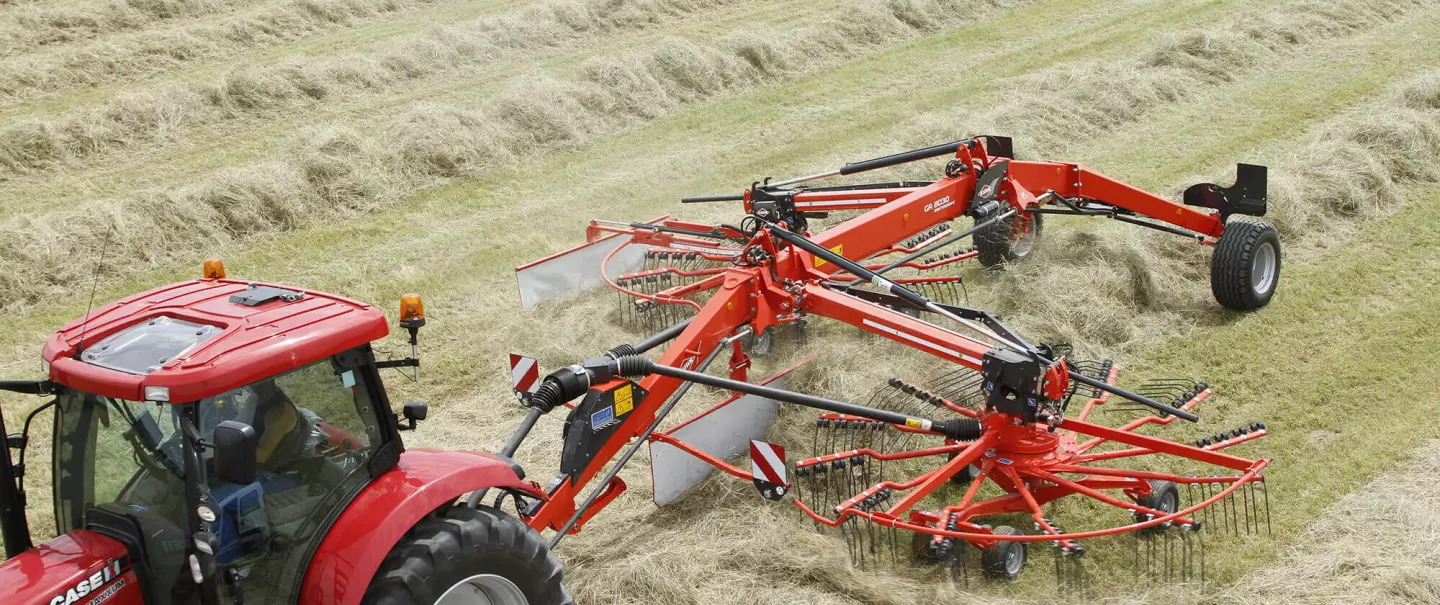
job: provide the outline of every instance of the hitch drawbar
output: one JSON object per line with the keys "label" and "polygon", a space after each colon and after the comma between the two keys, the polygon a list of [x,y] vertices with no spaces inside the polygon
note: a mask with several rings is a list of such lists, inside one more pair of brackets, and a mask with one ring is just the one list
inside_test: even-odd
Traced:
{"label": "hitch drawbar", "polygon": [[932,420],[796,392],[719,377],[699,372],[658,364],[643,355],[634,354],[592,359],[552,372],[531,399],[531,406],[547,411],[583,395],[594,384],[600,384],[618,377],[632,378],[654,374],[771,399],[782,402],[938,433],[951,439],[963,441],[973,440],[980,431],[979,421],[971,418],[960,418],[942,421]]}

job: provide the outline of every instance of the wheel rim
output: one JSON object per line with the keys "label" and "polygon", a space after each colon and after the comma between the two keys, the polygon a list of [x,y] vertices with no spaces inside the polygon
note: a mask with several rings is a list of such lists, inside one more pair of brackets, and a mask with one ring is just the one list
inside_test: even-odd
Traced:
{"label": "wheel rim", "polygon": [[1011,241],[1011,250],[1013,255],[1017,257],[1024,257],[1030,252],[1034,244],[1035,238],[1034,220],[1027,215],[1016,217],[1012,228]]}
{"label": "wheel rim", "polygon": [[1272,243],[1264,241],[1256,251],[1252,264],[1251,277],[1251,283],[1254,293],[1263,295],[1268,292],[1273,286],[1275,280],[1277,259],[1276,251]]}
{"label": "wheel rim", "polygon": [[491,574],[478,574],[456,583],[436,600],[436,605],[529,605],[525,596],[515,584],[502,576]]}
{"label": "wheel rim", "polygon": [[1024,547],[1017,542],[1012,542],[1007,550],[1004,561],[1006,573],[1011,576],[1017,576],[1023,568],[1024,562]]}

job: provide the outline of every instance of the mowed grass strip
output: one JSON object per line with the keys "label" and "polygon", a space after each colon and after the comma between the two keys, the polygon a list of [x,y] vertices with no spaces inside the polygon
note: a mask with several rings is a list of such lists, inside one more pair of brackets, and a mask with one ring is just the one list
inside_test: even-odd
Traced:
{"label": "mowed grass strip", "polygon": [[[127,272],[176,253],[182,241],[211,247],[218,241],[248,239],[269,232],[293,230],[323,219],[347,218],[416,190],[459,176],[472,175],[567,146],[576,146],[607,133],[670,113],[677,109],[769,81],[782,81],[831,64],[822,45],[837,42],[836,57],[866,53],[871,47],[844,42],[856,28],[919,35],[891,13],[877,19],[857,25],[834,20],[793,33],[784,39],[798,45],[787,54],[766,54],[766,40],[742,36],[731,44],[703,45],[671,40],[654,51],[590,61],[585,79],[572,83],[541,79],[514,88],[480,112],[426,105],[403,110],[386,124],[360,132],[339,124],[305,130],[293,145],[299,149],[271,161],[235,167],[176,191],[152,192],[105,207],[101,221],[88,209],[66,220],[56,215],[42,221],[35,214],[9,219],[18,237],[32,241],[7,240],[6,247],[27,259],[16,267],[41,279],[19,278],[14,283],[28,290],[49,281],[68,281],[57,273],[67,268],[56,261],[57,246],[81,248],[100,243],[113,225],[118,236],[113,262]],[[138,238],[162,235],[150,228],[157,224],[168,225],[164,248]],[[771,69],[771,60],[803,60],[796,72]],[[42,224],[54,230],[36,241],[23,234]],[[753,51],[759,53],[759,67],[749,61]],[[809,52],[817,53],[819,60],[806,60]],[[865,44],[884,44],[883,36]]]}

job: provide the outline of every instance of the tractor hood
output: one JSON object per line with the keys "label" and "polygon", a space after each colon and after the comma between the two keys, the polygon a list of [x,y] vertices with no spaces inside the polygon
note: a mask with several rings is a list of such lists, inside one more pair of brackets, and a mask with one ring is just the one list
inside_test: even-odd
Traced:
{"label": "tractor hood", "polygon": [[120,399],[180,402],[197,401],[385,337],[389,330],[382,312],[367,304],[315,291],[222,279],[203,279],[169,285],[112,303],[66,325],[49,339],[43,352],[50,379],[65,386]]}
{"label": "tractor hood", "polygon": [[140,605],[143,601],[142,593],[126,549],[121,543],[90,531],[77,530],[31,549],[0,565],[0,584],[6,591],[6,602],[18,605],[83,605],[89,603],[105,603],[109,605]]}

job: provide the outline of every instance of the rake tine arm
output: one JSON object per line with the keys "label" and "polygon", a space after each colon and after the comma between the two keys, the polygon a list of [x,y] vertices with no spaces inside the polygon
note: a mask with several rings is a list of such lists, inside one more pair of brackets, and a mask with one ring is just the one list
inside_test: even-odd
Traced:
{"label": "rake tine arm", "polygon": [[[1149,416],[1144,418],[1136,419],[1118,428],[1119,431],[1131,432],[1138,428],[1147,424],[1156,424],[1167,425],[1174,421],[1174,416],[1159,417]],[[1207,388],[1181,405],[1178,409],[1189,412],[1199,404],[1209,398],[1214,393]],[[1077,448],[1077,452],[1083,453],[1103,443],[1106,439],[1096,438],[1085,442]],[[1113,384],[1114,370],[1112,369],[1111,378],[1108,382]],[[1104,395],[1108,398],[1110,391],[1104,391]],[[1083,414],[1079,419],[1083,421],[1087,415]],[[1091,408],[1087,404],[1086,413]]]}
{"label": "rake tine arm", "polygon": [[[1033,469],[1026,472],[1029,474],[1086,495],[1096,500],[1128,511],[1137,512],[1157,518],[1169,516],[1165,512],[1150,508],[1141,506],[1135,503],[1125,502],[1078,482],[1068,480],[1052,473],[1037,469]],[[1194,520],[1184,517],[1179,517],[1173,521],[1182,524],[1191,524]],[[1141,484],[1140,480],[1134,480],[1134,486],[1138,488]],[[1022,495],[1028,495],[1028,490],[1020,487]],[[1023,482],[1017,482],[1017,486],[1022,486]],[[1027,496],[1027,500],[1033,499]]]}
{"label": "rake tine arm", "polygon": [[994,432],[987,432],[931,475],[924,481],[895,503],[887,512],[892,516],[907,512],[932,492],[948,482],[950,478],[975,461],[983,456],[985,452],[997,438]]}
{"label": "rake tine arm", "polygon": [[1015,469],[1008,467],[1002,467],[1001,471],[1011,479],[1018,493],[1024,501],[1029,510],[1034,521],[1044,532],[1057,538],[1058,545],[1064,548],[1072,548],[1076,546],[1074,542],[1063,537],[1061,533],[1053,527],[1045,516],[1040,504],[1035,498]]}
{"label": "rake tine arm", "polygon": [[[1089,399],[1076,419],[1081,421],[1085,421],[1096,406],[1102,405],[1108,401],[1110,394],[1108,391],[1100,391],[1098,396]],[[1112,365],[1104,381],[1109,384],[1114,384],[1117,378],[1119,368]],[[1095,445],[1099,445],[1100,441],[1096,440],[1093,444],[1087,443],[1079,449],[1080,453],[1086,451]]]}
{"label": "rake tine arm", "polygon": [[[1159,453],[1149,449],[1136,447],[1094,454],[1083,455],[1072,458],[1069,462],[1073,464],[1077,464],[1124,458]],[[1201,449],[1212,451],[1225,449],[1267,436],[1268,432],[1262,429],[1219,442],[1203,446]]]}
{"label": "rake tine arm", "polygon": [[[1221,453],[1108,427],[1066,418],[1059,423],[1058,428],[1086,435],[1194,460],[1204,463],[1242,471],[1251,468],[1255,463],[1249,460]],[[1180,482],[1168,476],[1164,479]]]}
{"label": "rake tine arm", "polygon": [[889,453],[880,452],[870,448],[861,448],[839,453],[825,455],[796,462],[796,467],[805,467],[863,456],[871,459],[888,461],[901,460],[955,453],[967,447],[963,444],[955,444],[923,449]]}

